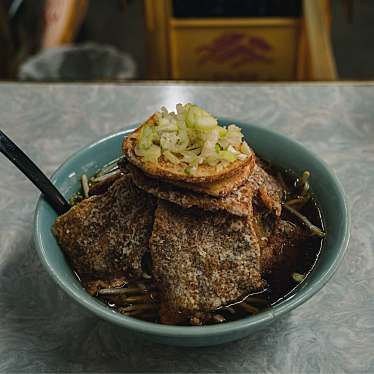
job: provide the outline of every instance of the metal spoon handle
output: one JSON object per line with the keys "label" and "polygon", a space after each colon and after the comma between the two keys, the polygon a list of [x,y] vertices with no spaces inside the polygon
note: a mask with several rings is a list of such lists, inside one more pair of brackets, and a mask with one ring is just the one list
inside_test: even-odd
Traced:
{"label": "metal spoon handle", "polygon": [[19,147],[0,130],[0,152],[4,154],[15,166],[25,174],[28,178],[42,193],[44,197],[57,213],[60,215],[66,212],[70,209],[70,205],[62,195],[47,177],[33,162]]}

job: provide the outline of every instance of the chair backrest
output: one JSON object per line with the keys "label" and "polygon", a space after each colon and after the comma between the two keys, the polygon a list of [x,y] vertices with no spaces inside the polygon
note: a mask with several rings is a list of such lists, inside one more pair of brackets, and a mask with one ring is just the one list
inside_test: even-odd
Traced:
{"label": "chair backrest", "polygon": [[298,59],[297,80],[332,81],[338,79],[337,71],[331,43],[331,7],[330,0],[304,0],[303,5],[303,16],[300,33],[300,38]]}
{"label": "chair backrest", "polygon": [[336,80],[337,76],[330,38],[331,14],[330,0],[303,0],[303,9],[301,17],[195,18],[180,18],[173,15],[173,5],[171,0],[144,0],[145,4],[148,74],[148,79],[225,80]]}

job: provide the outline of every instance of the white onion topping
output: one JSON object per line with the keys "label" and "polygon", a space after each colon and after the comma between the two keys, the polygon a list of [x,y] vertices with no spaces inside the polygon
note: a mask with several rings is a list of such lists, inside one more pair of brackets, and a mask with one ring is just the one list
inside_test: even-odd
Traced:
{"label": "white onion topping", "polygon": [[221,170],[234,161],[246,159],[251,152],[250,148],[244,140],[240,128],[233,124],[226,127],[219,126],[216,118],[197,105],[189,104],[177,104],[176,112],[169,112],[164,106],[156,115],[156,125],[146,125],[142,128],[140,137],[135,149],[136,156],[143,157],[143,161],[158,163],[161,156],[168,162],[183,167],[186,174],[195,175],[199,166],[204,164],[217,167],[217,170]]}

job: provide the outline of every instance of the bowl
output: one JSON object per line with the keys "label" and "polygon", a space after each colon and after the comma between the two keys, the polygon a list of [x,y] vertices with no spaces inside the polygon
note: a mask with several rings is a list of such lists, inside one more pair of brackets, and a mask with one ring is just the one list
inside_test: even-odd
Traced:
{"label": "bowl", "polygon": [[[244,135],[256,152],[275,164],[285,168],[290,168],[299,174],[306,170],[311,171],[310,186],[320,203],[327,236],[324,240],[320,255],[314,268],[307,278],[302,282],[295,292],[276,305],[256,315],[239,320],[218,325],[200,326],[171,326],[142,321],[131,317],[124,316],[114,311],[87,293],[74,275],[52,233],[51,228],[56,218],[56,213],[41,196],[38,202],[35,213],[34,240],[36,249],[45,268],[60,287],[78,303],[98,316],[129,330],[161,343],[185,346],[202,346],[219,344],[239,339],[266,327],[282,316],[304,303],[320,290],[331,277],[342,260],[348,244],[350,219],[342,187],[335,175],[323,161],[299,143],[285,136],[261,127],[236,121],[221,119],[221,124],[236,123],[243,129]],[[100,140],[82,149],[69,158],[53,175],[52,181],[65,197],[70,198],[80,187],[80,175],[84,173],[91,176],[101,167],[110,161],[120,156],[122,139],[132,130],[125,130]]]}

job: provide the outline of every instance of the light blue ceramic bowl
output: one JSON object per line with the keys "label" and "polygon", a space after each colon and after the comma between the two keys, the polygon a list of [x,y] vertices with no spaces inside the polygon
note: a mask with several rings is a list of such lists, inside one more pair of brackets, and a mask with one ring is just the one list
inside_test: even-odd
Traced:
{"label": "light blue ceramic bowl", "polygon": [[[311,172],[311,187],[320,202],[327,235],[319,258],[315,268],[294,294],[272,308],[252,316],[233,322],[217,325],[197,327],[183,326],[169,326],[146,322],[122,315],[115,312],[88,294],[82,287],[68,265],[59,246],[51,232],[51,227],[57,215],[42,197],[39,201],[36,209],[34,234],[35,246],[43,264],[52,277],[63,290],[84,307],[104,319],[156,341],[168,344],[190,346],[201,346],[218,344],[239,339],[266,327],[276,319],[302,304],[320,290],[332,276],[342,259],[346,249],[349,237],[349,214],[342,187],[333,172],[329,170],[326,164],[300,144],[282,135],[260,127],[235,121],[226,121],[222,119],[222,124],[236,123],[241,127],[256,152],[276,164],[285,168],[290,168],[299,174],[306,169]],[[51,180],[67,199],[80,188],[79,176],[83,173],[91,176],[102,166],[120,155],[122,139],[131,130],[127,130],[107,137],[81,150],[68,159],[55,173]]]}

